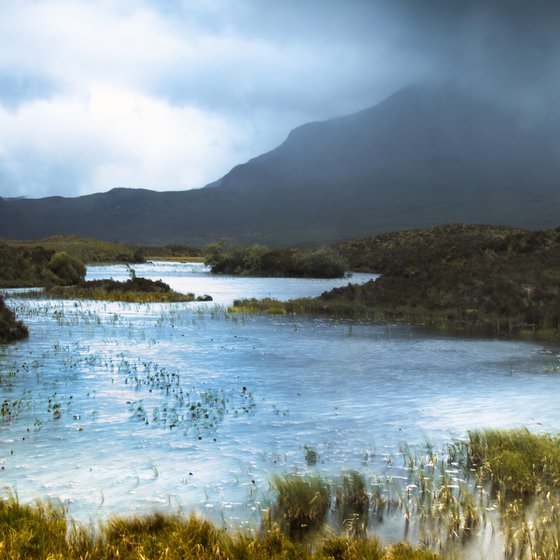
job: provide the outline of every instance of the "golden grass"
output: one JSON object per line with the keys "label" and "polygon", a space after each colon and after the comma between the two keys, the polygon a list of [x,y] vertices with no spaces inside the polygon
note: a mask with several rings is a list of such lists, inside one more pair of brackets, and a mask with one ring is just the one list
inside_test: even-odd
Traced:
{"label": "golden grass", "polygon": [[307,544],[292,542],[275,524],[255,535],[220,529],[208,521],[196,517],[156,513],[140,517],[116,517],[106,523],[95,537],[85,529],[74,525],[68,527],[62,509],[42,504],[34,506],[21,505],[14,497],[0,501],[0,559],[5,560],[43,559],[48,560],[103,560],[108,559],[131,560],[183,560],[187,559],[206,560],[403,560],[435,560],[442,557],[428,551],[414,548],[404,543],[384,548],[376,538],[360,539],[331,535],[324,536],[313,551]]}

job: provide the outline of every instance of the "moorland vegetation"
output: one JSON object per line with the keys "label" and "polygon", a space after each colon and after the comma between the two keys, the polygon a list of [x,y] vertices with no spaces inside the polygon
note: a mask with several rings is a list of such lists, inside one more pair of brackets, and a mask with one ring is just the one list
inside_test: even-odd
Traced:
{"label": "moorland vegetation", "polygon": [[177,243],[160,246],[142,246],[138,249],[150,259],[158,259],[175,261],[192,260],[198,261],[204,259],[204,251],[200,248],[185,244]]}
{"label": "moorland vegetation", "polygon": [[13,311],[7,307],[2,296],[0,294],[0,343],[5,343],[28,337],[28,329],[22,322],[17,320]]}
{"label": "moorland vegetation", "polygon": [[18,247],[0,244],[0,287],[6,288],[15,287],[28,287],[58,285],[72,285],[85,278],[86,270],[83,262],[68,253],[38,246],[34,247]]}
{"label": "moorland vegetation", "polygon": [[313,251],[293,248],[277,249],[272,249],[259,245],[254,245],[247,247],[236,246],[228,247],[222,242],[209,245],[206,250],[205,263],[211,267],[211,272],[215,274],[273,277],[318,278],[338,278],[343,277],[347,269],[347,264],[341,255],[329,248],[323,248]]}
{"label": "moorland vegetation", "polygon": [[244,311],[282,313],[306,313],[346,318],[428,325],[450,330],[469,331],[494,335],[527,335],[558,339],[560,322],[560,228],[535,232],[504,227],[462,225],[449,225],[425,229],[385,234],[339,245],[335,248],[348,263],[351,270],[379,272],[381,277],[365,284],[336,288],[313,299],[301,299],[281,303],[271,300],[245,300],[236,302],[233,309]]}
{"label": "moorland vegetation", "polygon": [[[44,286],[69,286],[85,279],[86,270],[84,264],[76,258],[64,252],[60,252],[42,247],[17,247],[0,244],[0,288]],[[0,344],[28,337],[28,329],[22,322],[17,320],[14,313],[5,305],[4,299],[0,295]]]}
{"label": "moorland vegetation", "polygon": [[27,241],[0,239],[0,247],[6,246],[15,249],[35,250],[39,248],[59,252],[64,252],[84,263],[114,263],[118,262],[137,263],[143,262],[146,248],[92,239],[87,239],[74,235],[59,235],[32,241]]}

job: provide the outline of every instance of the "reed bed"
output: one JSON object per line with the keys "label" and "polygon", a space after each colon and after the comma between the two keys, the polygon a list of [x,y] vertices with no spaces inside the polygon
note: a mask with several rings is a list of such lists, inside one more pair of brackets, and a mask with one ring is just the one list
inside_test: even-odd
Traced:
{"label": "reed bed", "polygon": [[326,534],[311,547],[309,543],[292,541],[275,525],[254,534],[220,529],[210,522],[192,515],[154,513],[141,517],[115,517],[94,531],[66,522],[63,510],[47,504],[22,505],[13,497],[0,501],[0,558],[8,560],[40,559],[51,560],[151,559],[246,560],[284,559],[305,560],[406,560],[435,560],[440,557],[429,551],[403,543],[384,548],[376,538],[362,539]]}
{"label": "reed bed", "polygon": [[[420,559],[485,557],[492,558],[540,560],[560,557],[560,499],[555,473],[558,441],[550,436],[533,434],[525,430],[487,430],[470,433],[467,441],[454,444],[444,453],[438,453],[429,447],[419,454],[404,449],[401,454],[405,476],[382,475],[370,480],[357,471],[344,472],[339,479],[330,481],[317,474],[294,474],[274,477],[271,482],[273,497],[259,529],[245,530],[225,529],[192,515],[155,513],[133,518],[115,517],[95,529],[67,522],[63,509],[49,504],[21,505],[13,495],[0,501],[0,559],[46,558],[94,559],[101,558],[173,558],[227,559],[249,558],[340,559]],[[499,478],[490,468],[506,452],[513,453],[512,448],[521,458],[512,463],[505,478]],[[401,529],[401,542],[387,545],[373,535],[386,523],[392,524],[394,540]],[[528,484],[526,458],[535,470],[535,483]]]}

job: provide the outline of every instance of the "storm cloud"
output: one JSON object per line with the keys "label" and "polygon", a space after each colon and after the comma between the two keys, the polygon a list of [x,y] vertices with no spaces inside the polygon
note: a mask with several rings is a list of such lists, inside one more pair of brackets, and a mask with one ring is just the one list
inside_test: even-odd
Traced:
{"label": "storm cloud", "polygon": [[2,4],[0,29],[0,196],[72,196],[124,186],[165,190],[198,188],[220,177],[235,165],[278,145],[294,127],[309,121],[331,118],[371,106],[407,84],[426,81],[453,82],[519,108],[531,118],[545,118],[557,110],[560,75],[560,6],[553,1],[346,0],[269,1],[239,0],[131,1],[26,0]]}

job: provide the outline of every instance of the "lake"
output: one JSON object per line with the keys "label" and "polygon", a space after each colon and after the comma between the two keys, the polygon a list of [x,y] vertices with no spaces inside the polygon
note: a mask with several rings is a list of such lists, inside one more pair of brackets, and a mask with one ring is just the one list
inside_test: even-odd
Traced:
{"label": "lake", "polygon": [[[133,266],[137,275],[163,280],[179,291],[213,295],[213,303],[143,304],[8,299],[9,304],[30,327],[30,339],[0,347],[0,478],[3,487],[15,490],[23,502],[39,497],[62,501],[73,518],[84,521],[102,519],[114,513],[129,514],[156,510],[195,510],[227,524],[258,526],[261,511],[270,501],[269,480],[273,474],[317,472],[333,478],[349,468],[360,470],[370,480],[387,473],[399,477],[404,469],[399,455],[404,445],[421,450],[427,443],[439,448],[473,428],[526,426],[536,432],[557,432],[560,424],[557,390],[560,373],[559,348],[542,343],[453,337],[402,326],[287,316],[243,316],[227,313],[227,304],[240,297],[309,297],[350,281],[221,277],[211,276],[202,264],[162,263]],[[123,280],[131,273],[125,266],[88,267],[88,279],[110,277]],[[306,464],[306,447],[315,450],[320,458],[315,466]],[[350,280],[364,283],[373,275],[355,274]]]}

